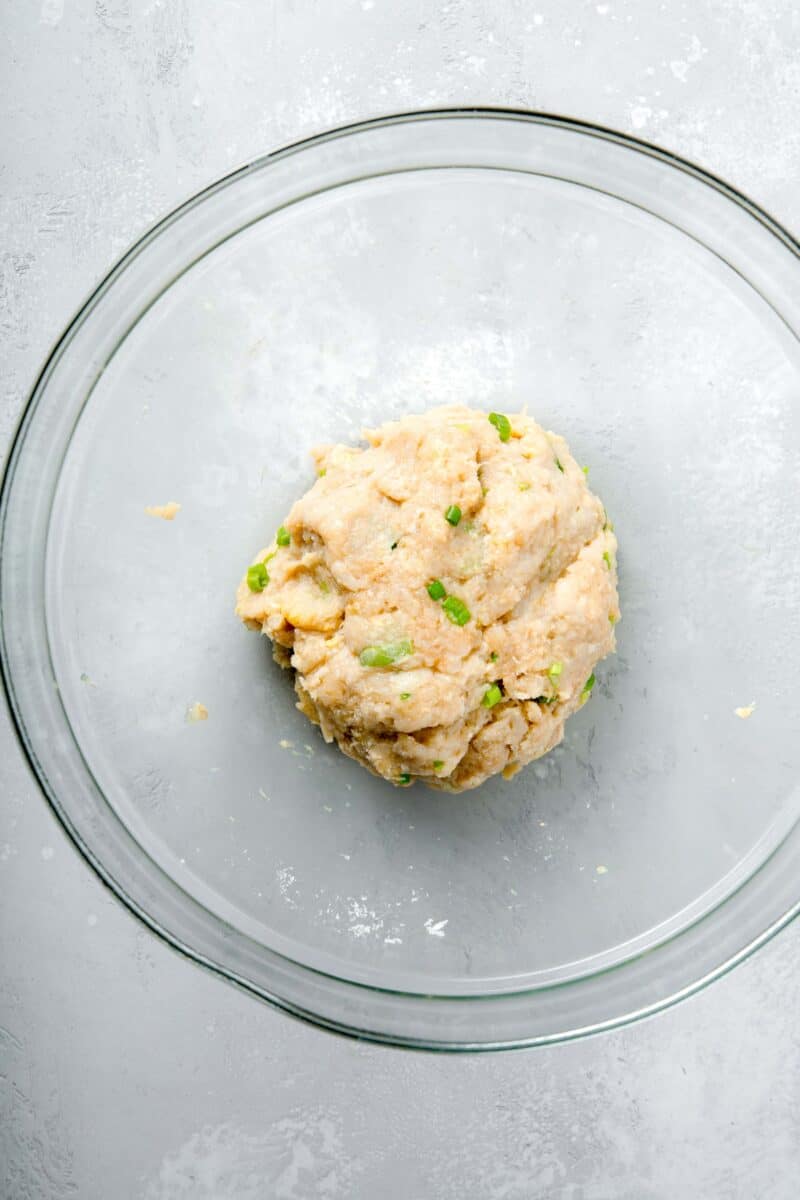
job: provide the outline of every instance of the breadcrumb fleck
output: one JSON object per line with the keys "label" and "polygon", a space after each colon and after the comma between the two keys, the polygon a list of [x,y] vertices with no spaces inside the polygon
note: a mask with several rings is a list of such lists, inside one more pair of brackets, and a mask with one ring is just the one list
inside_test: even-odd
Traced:
{"label": "breadcrumb fleck", "polygon": [[750,705],[735,708],[734,712],[736,716],[743,720],[749,719],[752,715],[756,707],[756,702],[752,701]]}
{"label": "breadcrumb fleck", "polygon": [[596,874],[601,875],[608,873],[608,868],[604,865],[601,864],[596,866]]}
{"label": "breadcrumb fleck", "polygon": [[206,706],[199,702],[195,702],[187,711],[186,718],[188,722],[193,723],[207,720],[209,713]]}
{"label": "breadcrumb fleck", "polygon": [[145,513],[150,516],[160,518],[167,521],[172,521],[180,510],[182,505],[174,501],[170,501],[163,505],[145,506]]}

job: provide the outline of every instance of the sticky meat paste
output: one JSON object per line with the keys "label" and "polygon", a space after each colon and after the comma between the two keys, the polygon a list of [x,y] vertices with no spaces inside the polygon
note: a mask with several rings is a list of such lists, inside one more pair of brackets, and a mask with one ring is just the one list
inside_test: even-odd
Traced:
{"label": "sticky meat paste", "polygon": [[531,417],[445,407],[366,431],[367,448],[332,445],[315,450],[318,480],[295,504],[270,545],[258,553],[239,586],[236,612],[246,624],[271,638],[276,660],[293,671],[299,709],[347,754],[378,775],[402,787],[420,779],[432,787],[456,792],[475,787],[499,772],[507,778],[560,743],[567,718],[590,698],[596,663],[615,649],[615,625],[619,618],[615,536],[603,508],[562,437],[542,429]]}

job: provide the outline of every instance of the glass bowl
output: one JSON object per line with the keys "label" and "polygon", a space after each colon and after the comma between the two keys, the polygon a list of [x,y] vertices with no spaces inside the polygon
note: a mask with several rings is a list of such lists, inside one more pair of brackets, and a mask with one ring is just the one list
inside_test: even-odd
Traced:
{"label": "glass bowl", "polygon": [[[42,370],[15,441],[2,492],[2,667],[20,738],[49,802],[92,867],[151,929],[194,960],[294,1014],[360,1037],[437,1050],[494,1048],[557,1041],[652,1013],[727,970],[796,914],[800,892],[797,677],[800,636],[800,285],[797,243],[754,204],[696,167],[642,142],[578,122],[528,112],[473,110],[407,114],[334,131],[253,162],[188,202],[140,239],[88,300]],[[362,426],[448,402],[530,413],[567,437],[617,526],[623,616],[617,656],[602,664],[592,701],[570,721],[564,745],[514,778],[457,797],[384,785],[327,745],[296,708],[289,679],[232,613],[239,574],[313,477],[309,449],[318,442],[356,439]],[[176,500],[183,507],[171,523],[146,515],[144,507]],[[208,719],[186,719],[198,701]]]}

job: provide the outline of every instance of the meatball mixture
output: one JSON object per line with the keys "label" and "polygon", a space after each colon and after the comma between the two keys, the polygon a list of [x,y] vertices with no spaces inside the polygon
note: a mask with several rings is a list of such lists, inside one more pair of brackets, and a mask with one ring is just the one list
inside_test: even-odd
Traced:
{"label": "meatball mixture", "polygon": [[406,786],[418,779],[433,787],[456,792],[475,787],[497,772],[508,777],[561,742],[566,719],[590,698],[597,661],[614,651],[618,605],[615,537],[601,502],[589,489],[585,472],[573,459],[564,440],[525,415],[492,413],[452,406],[401,419],[365,433],[367,448],[330,445],[314,451],[319,478],[295,504],[270,545],[257,555],[239,586],[236,612],[244,622],[271,638],[277,662],[293,671],[299,708],[349,756],[395,785]]}

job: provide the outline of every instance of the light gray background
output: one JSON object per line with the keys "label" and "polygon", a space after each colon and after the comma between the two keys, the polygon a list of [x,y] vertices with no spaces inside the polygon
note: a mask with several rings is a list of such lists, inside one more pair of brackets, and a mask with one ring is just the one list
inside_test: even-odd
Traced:
{"label": "light gray background", "polygon": [[[14,1200],[43,1197],[254,1200],[304,1197],[637,1200],[749,1197],[794,1200],[800,1185],[800,927],[791,927],[737,971],[680,1007],[638,1026],[568,1046],[491,1056],[448,1058],[386,1050],[332,1037],[285,1018],[184,961],[139,926],[98,883],[57,827],[22,760],[3,708],[0,724],[0,1196]],[[8,0],[2,5],[0,219],[0,455],[7,444],[43,356],[91,287],[142,229],[193,191],[259,153],[332,125],[408,107],[481,102],[548,109],[618,126],[693,158],[746,191],[794,231],[800,230],[800,16],[789,0],[566,1],[286,0],[281,4],[227,0]]]}

